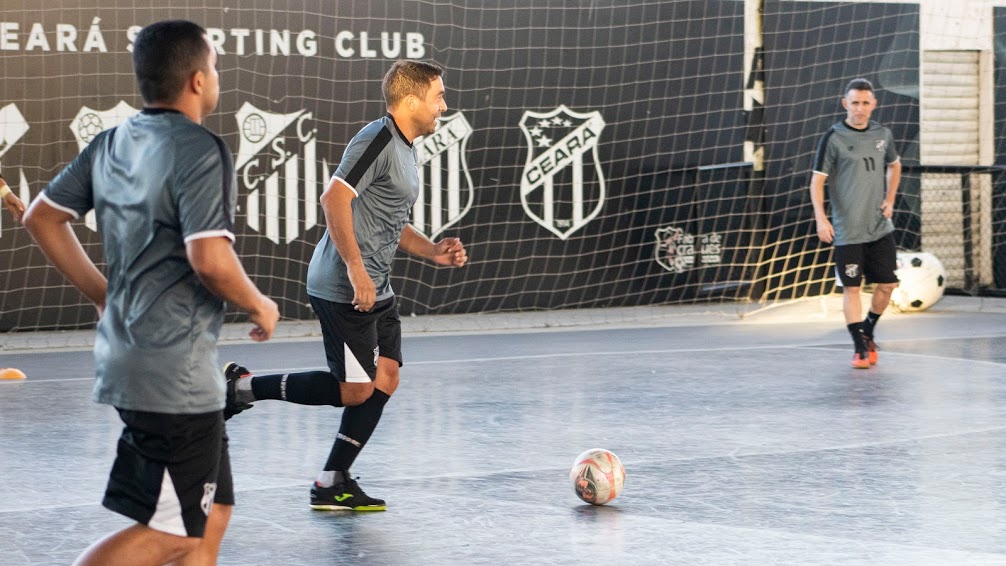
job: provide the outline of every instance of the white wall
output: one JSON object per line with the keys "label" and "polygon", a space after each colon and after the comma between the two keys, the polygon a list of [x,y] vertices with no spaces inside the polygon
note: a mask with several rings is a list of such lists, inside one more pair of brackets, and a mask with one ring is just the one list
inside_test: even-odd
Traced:
{"label": "white wall", "polygon": [[[993,0],[921,0],[920,5],[921,20],[920,25],[921,50],[991,50],[993,46],[993,33],[992,16]],[[1006,0],[995,0],[997,5],[1006,6]]]}

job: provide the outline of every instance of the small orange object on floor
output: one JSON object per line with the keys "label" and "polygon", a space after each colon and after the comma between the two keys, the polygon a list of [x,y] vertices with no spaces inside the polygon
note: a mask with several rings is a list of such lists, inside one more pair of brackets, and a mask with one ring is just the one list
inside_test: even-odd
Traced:
{"label": "small orange object on floor", "polygon": [[14,368],[0,368],[0,380],[21,380],[26,379],[25,373],[18,369]]}

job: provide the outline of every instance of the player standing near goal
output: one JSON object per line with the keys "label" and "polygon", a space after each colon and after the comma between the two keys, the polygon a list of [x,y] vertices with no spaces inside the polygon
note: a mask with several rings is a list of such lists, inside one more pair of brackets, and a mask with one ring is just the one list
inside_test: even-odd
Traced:
{"label": "player standing near goal", "polygon": [[[214,564],[234,501],[223,411],[227,397],[215,346],[228,301],[251,315],[253,341],[269,339],[279,317],[277,305],[258,291],[245,273],[233,249],[236,178],[230,151],[224,141],[200,125],[215,108],[219,94],[216,53],[202,27],[187,21],[163,21],[144,27],[134,42],[133,61],[145,109],[117,127],[98,134],[80,155],[49,184],[27,211],[24,224],[50,261],[95,304],[100,314],[95,345],[96,376],[94,400],[115,406],[124,425],[102,505],[137,522],[95,543],[77,559],[80,565]],[[102,234],[108,280],[87,256],[69,223],[93,208]]]}
{"label": "player standing near goal", "polygon": [[[896,274],[896,246],[893,235],[894,227],[891,219],[901,175],[901,166],[891,130],[869,119],[877,104],[872,85],[867,79],[858,78],[848,82],[842,104],[847,111],[846,119],[831,126],[821,139],[816,154],[810,190],[819,239],[827,243],[833,243],[836,274],[843,288],[845,321],[854,343],[853,368],[864,369],[877,362],[878,355],[874,337],[875,326],[889,303],[891,295],[898,284]],[[869,312],[864,320],[861,301],[861,284],[865,276],[866,282],[876,284]],[[829,221],[824,205],[824,190],[826,178],[829,186],[833,222]]]}
{"label": "player standing near goal", "polygon": [[254,376],[242,366],[232,363],[224,369],[229,383],[228,413],[240,412],[255,400],[276,399],[299,404],[345,406],[339,431],[327,461],[310,491],[310,507],[320,510],[384,511],[385,501],[365,495],[348,470],[376,428],[386,403],[399,384],[399,369],[402,364],[400,319],[396,299],[390,284],[391,264],[397,249],[444,266],[463,266],[468,258],[461,240],[447,237],[435,243],[408,224],[411,209],[420,192],[415,138],[435,132],[437,118],[446,110],[443,70],[434,64],[415,61],[397,61],[386,74],[382,85],[388,114],[364,127],[349,143],[330,184],[320,198],[328,227],[314,251],[307,273],[307,293],[320,322],[329,370]]}
{"label": "player standing near goal", "polygon": [[2,200],[4,205],[14,217],[16,221],[20,222],[25,210],[25,205],[11,190],[2,176],[0,176],[0,200]]}

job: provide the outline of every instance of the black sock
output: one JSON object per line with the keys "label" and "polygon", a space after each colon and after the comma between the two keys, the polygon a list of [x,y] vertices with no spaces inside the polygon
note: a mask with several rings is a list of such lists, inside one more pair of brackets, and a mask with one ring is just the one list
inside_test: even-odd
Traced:
{"label": "black sock", "polygon": [[251,384],[253,393],[256,400],[270,399],[281,400],[304,405],[325,405],[342,406],[340,383],[329,371],[312,371],[299,373],[253,376]]}
{"label": "black sock", "polygon": [[870,310],[867,315],[863,322],[863,333],[867,336],[872,338],[874,334],[874,330],[877,323],[882,313],[880,314],[875,313]]}
{"label": "black sock", "polygon": [[391,396],[375,388],[372,395],[361,405],[345,407],[343,414],[340,429],[324,470],[333,470],[341,472],[347,472],[369,439],[376,427],[381,417],[384,407]]}
{"label": "black sock", "polygon": [[865,341],[863,331],[863,322],[858,323],[854,323],[846,325],[853,340],[855,349],[858,353],[866,350]]}

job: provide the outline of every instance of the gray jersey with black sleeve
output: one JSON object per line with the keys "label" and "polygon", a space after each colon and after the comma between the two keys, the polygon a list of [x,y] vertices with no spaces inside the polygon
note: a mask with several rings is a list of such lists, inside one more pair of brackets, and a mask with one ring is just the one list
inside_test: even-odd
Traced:
{"label": "gray jersey with black sleeve", "polygon": [[886,176],[886,166],[899,160],[892,132],[887,128],[873,121],[869,122],[867,128],[859,131],[842,121],[833,125],[822,137],[817,148],[813,172],[827,176],[828,193],[831,204],[831,221],[835,232],[834,245],[845,245],[872,242],[894,231],[894,226],[890,219],[884,217],[881,209],[887,191]]}
{"label": "gray jersey with black sleeve", "polygon": [[94,209],[102,238],[108,283],[105,309],[98,325],[95,347],[96,373],[94,400],[123,409],[174,414],[195,414],[222,410],[225,399],[224,382],[215,346],[225,311],[224,302],[205,288],[186,257],[186,242],[209,237],[224,237],[233,240],[233,221],[236,199],[233,160],[223,140],[175,110],[147,109],[115,128],[102,132],[45,189],[41,196],[47,203],[76,217]]}
{"label": "gray jersey with black sleeve", "polygon": [[[409,220],[411,208],[418,198],[420,187],[416,149],[405,138],[389,114],[364,127],[349,143],[334,176],[350,187],[357,196],[352,201],[352,213],[354,233],[361,253],[364,265],[375,284],[377,302],[394,296],[390,278],[391,265],[399,244],[402,232]],[[307,291],[309,295],[337,303],[352,303],[354,293],[348,274],[348,269],[326,230],[316,247],[309,265],[307,277]]]}

